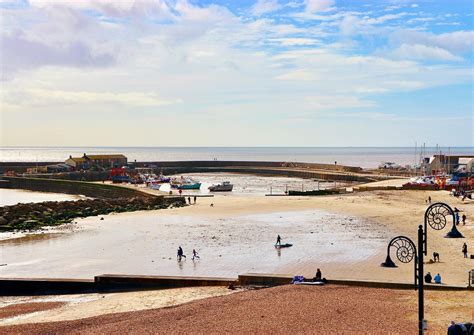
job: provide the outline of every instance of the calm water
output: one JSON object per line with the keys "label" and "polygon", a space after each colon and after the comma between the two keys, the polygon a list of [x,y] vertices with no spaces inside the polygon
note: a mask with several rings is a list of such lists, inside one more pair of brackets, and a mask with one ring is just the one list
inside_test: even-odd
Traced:
{"label": "calm water", "polygon": [[81,199],[81,196],[72,195],[55,193],[38,192],[22,190],[12,189],[0,189],[0,206],[7,206],[14,205],[20,203],[35,203],[49,201],[59,201],[76,200]]}
{"label": "calm water", "polygon": [[[126,155],[130,161],[162,161],[185,160],[214,160],[269,161],[292,161],[322,163],[332,164],[336,161],[340,164],[367,167],[375,167],[384,161],[392,161],[402,165],[413,164],[419,160],[419,148],[416,156],[414,147],[359,148],[337,147],[213,147],[46,147],[1,147],[0,152],[0,161],[6,162],[19,161],[29,162],[42,161],[63,161],[71,155],[80,157],[83,153],[96,154],[107,154],[122,153]],[[474,147],[456,147],[454,148],[442,148],[443,153],[474,155]],[[435,153],[436,148],[426,148],[426,156]]]}

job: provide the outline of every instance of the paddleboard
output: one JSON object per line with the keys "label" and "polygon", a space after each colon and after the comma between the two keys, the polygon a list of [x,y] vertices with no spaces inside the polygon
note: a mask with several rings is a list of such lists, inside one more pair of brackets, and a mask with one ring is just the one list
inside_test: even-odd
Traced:
{"label": "paddleboard", "polygon": [[293,244],[285,243],[287,244],[280,244],[282,245],[275,244],[275,248],[285,248],[293,246]]}

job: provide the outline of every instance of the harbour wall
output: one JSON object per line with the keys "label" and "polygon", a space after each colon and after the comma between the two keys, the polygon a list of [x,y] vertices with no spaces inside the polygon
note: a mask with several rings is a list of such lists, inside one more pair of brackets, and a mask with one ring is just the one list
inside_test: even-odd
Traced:
{"label": "harbour wall", "polygon": [[109,199],[139,197],[155,197],[154,195],[137,190],[114,185],[106,184],[94,183],[79,181],[63,180],[34,178],[12,177],[2,177],[3,182],[0,184],[0,188],[22,189],[34,191],[61,193],[76,195],[83,195],[87,197]]}

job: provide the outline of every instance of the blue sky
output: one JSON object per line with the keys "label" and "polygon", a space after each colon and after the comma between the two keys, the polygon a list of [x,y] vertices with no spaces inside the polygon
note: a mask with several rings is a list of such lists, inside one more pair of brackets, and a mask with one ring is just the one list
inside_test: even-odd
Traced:
{"label": "blue sky", "polygon": [[101,0],[38,0],[20,1],[0,0],[1,22],[1,145],[76,146],[390,146],[412,146],[415,142],[448,146],[473,146],[473,40],[473,1],[390,0],[386,1],[300,0],[217,1],[165,0],[111,1]]}

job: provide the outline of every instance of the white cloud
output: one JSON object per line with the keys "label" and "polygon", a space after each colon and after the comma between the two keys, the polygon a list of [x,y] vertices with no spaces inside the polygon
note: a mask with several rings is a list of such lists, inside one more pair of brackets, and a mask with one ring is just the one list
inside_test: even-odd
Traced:
{"label": "white cloud", "polygon": [[411,30],[401,30],[392,36],[393,39],[402,43],[415,44],[421,44],[434,47],[438,47],[449,51],[453,53],[461,52],[472,52],[474,43],[474,31],[465,31],[461,30],[448,33],[436,34]]}
{"label": "white cloud", "polygon": [[[25,102],[31,106],[40,105],[47,106],[57,104],[63,105],[66,104],[117,104],[135,107],[158,106],[168,105],[179,102],[179,100],[168,100],[160,98],[156,93],[132,92],[119,93],[109,92],[85,91],[69,91],[39,88],[28,88],[22,91],[27,101]],[[21,101],[16,103],[22,104]]]}
{"label": "white cloud", "polygon": [[335,2],[335,0],[306,0],[305,3],[305,11],[309,13],[313,13],[322,12],[330,10],[334,6]]}
{"label": "white cloud", "polygon": [[437,47],[428,46],[420,44],[403,44],[392,52],[394,56],[403,59],[417,59],[422,60],[426,59],[431,60],[454,61],[461,61],[462,58],[454,55],[448,51],[444,49]]}
{"label": "white cloud", "polygon": [[275,11],[283,7],[279,4],[278,0],[259,0],[252,6],[251,10],[252,14],[256,16],[259,16],[263,14]]}
{"label": "white cloud", "polygon": [[310,105],[312,109],[318,111],[322,110],[341,109],[372,107],[377,105],[372,101],[362,99],[358,96],[338,95],[325,95],[323,96],[311,96],[306,98]]}

